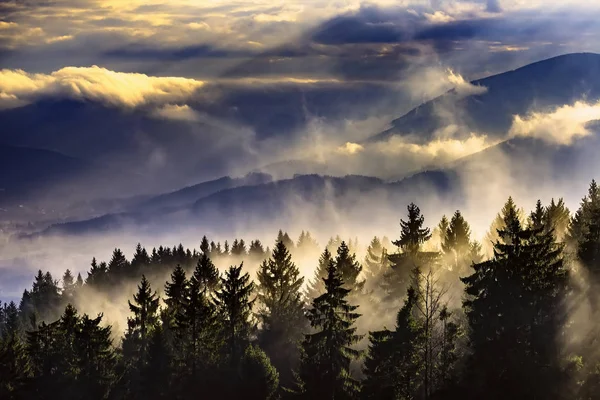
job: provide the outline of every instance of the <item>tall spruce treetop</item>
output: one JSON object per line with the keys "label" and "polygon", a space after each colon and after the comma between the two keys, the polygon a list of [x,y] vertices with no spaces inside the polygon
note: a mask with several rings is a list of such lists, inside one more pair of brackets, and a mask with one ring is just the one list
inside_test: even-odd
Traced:
{"label": "tall spruce treetop", "polygon": [[418,296],[415,288],[409,287],[407,291],[407,296],[404,304],[397,314],[395,331],[383,330],[369,333],[370,343],[363,370],[365,377],[361,394],[362,399],[413,399],[418,398],[422,383],[424,336],[421,324],[415,316],[415,310],[418,306]]}
{"label": "tall spruce treetop", "polygon": [[255,258],[256,259],[261,259],[266,256],[265,255],[265,250],[260,240],[256,239],[258,240],[255,240],[251,241],[248,252],[248,255]]}
{"label": "tall spruce treetop", "polygon": [[449,226],[449,221],[446,216],[447,215],[443,215],[438,225],[434,230],[432,236],[436,237],[436,238],[439,242],[440,247],[443,251],[443,246],[445,242],[447,239],[447,234]]}
{"label": "tall spruce treetop", "polygon": [[306,292],[306,298],[310,301],[323,294],[325,291],[324,279],[327,277],[327,272],[329,265],[332,260],[332,255],[328,249],[329,248],[325,248],[318,261],[317,267],[315,271],[313,280],[309,281]]}
{"label": "tall spruce treetop", "polygon": [[350,252],[349,248],[343,240],[337,251],[337,255],[334,261],[335,263],[336,269],[341,276],[347,288],[354,291],[353,294],[357,295],[362,289],[364,285],[364,281],[358,281],[358,277],[363,268],[356,259],[355,254]]}
{"label": "tall spruce treetop", "polygon": [[290,253],[282,242],[277,243],[270,258],[262,263],[257,275],[258,280],[257,297],[260,303],[258,314],[259,319],[262,324],[262,328],[259,334],[259,343],[265,351],[277,369],[281,374],[284,381],[291,379],[291,372],[296,356],[297,345],[301,338],[305,323],[304,312],[304,306],[300,290],[304,280],[300,275],[300,271],[292,261]]}
{"label": "tall spruce treetop", "polygon": [[216,291],[219,287],[220,282],[219,277],[219,272],[217,268],[208,256],[208,255],[203,253],[198,261],[195,269],[193,275],[194,278],[199,282],[201,290],[210,293]]}
{"label": "tall spruce treetop", "polygon": [[132,270],[131,275],[139,273],[141,269],[151,264],[151,259],[146,249],[140,245],[142,243],[137,243],[135,251],[131,263]]}
{"label": "tall spruce treetop", "polygon": [[108,264],[108,272],[111,277],[112,281],[118,282],[121,277],[125,276],[128,272],[130,264],[120,249],[116,248],[113,252],[111,259]]}
{"label": "tall spruce treetop", "polygon": [[556,397],[561,380],[560,357],[556,341],[563,325],[561,307],[566,292],[568,275],[561,255],[562,246],[555,243],[552,232],[545,232],[541,229],[522,228],[516,208],[512,202],[502,211],[505,228],[498,231],[500,239],[494,244],[494,257],[490,260],[473,265],[474,271],[472,275],[462,279],[465,284],[466,297],[464,304],[470,327],[470,341],[473,352],[469,363],[472,367],[466,379],[478,383],[471,386],[474,396],[485,396],[489,399],[519,397],[552,399]]}
{"label": "tall spruce treetop", "polygon": [[287,232],[284,233],[282,230],[279,230],[276,240],[276,242],[283,242],[283,243],[290,252],[294,249],[294,243]]}
{"label": "tall spruce treetop", "polygon": [[543,229],[544,225],[545,213],[544,207],[542,205],[541,200],[538,199],[536,203],[536,207],[530,214],[528,222],[531,229]]}
{"label": "tall spruce treetop", "polygon": [[452,264],[452,270],[460,275],[473,260],[473,245],[471,241],[471,231],[469,225],[464,218],[458,209],[454,214],[449,224],[446,232],[445,239],[442,244],[442,249],[447,259],[449,259]]}
{"label": "tall spruce treetop", "polygon": [[160,299],[156,293],[152,291],[150,284],[143,274],[141,282],[138,286],[138,292],[133,295],[134,302],[128,301],[130,310],[134,315],[128,319],[128,337],[133,345],[134,354],[138,356],[140,360],[145,361],[147,353],[150,336],[159,319],[158,312],[159,303]]}
{"label": "tall spruce treetop", "polygon": [[262,263],[257,274],[258,282],[259,282],[257,295],[262,307],[259,314],[264,325],[263,329],[270,329],[269,326],[272,322],[282,323],[276,320],[280,318],[290,318],[298,320],[302,318],[303,310],[300,289],[303,283],[304,278],[300,276],[300,271],[292,261],[290,253],[282,242],[277,242],[270,258]]}
{"label": "tall spruce treetop", "polygon": [[201,239],[200,249],[203,254],[205,254],[210,255],[211,247],[208,240],[206,236],[203,236],[202,241]]}
{"label": "tall spruce treetop", "polygon": [[309,253],[317,252],[319,247],[317,242],[311,235],[309,231],[302,231],[299,237],[297,245],[298,250],[305,252],[311,254]]}
{"label": "tall spruce treetop", "polygon": [[571,216],[569,211],[564,202],[563,198],[559,198],[557,202],[552,198],[549,206],[545,207],[544,224],[548,229],[553,229],[557,241],[562,242],[564,239],[568,229]]}
{"label": "tall spruce treetop", "polygon": [[312,301],[312,307],[308,312],[307,317],[316,332],[311,334],[306,334],[302,343],[301,364],[297,375],[298,385],[297,393],[300,397],[310,399],[351,399],[357,397],[359,386],[358,381],[352,377],[349,370],[351,361],[359,357],[362,353],[352,348],[363,336],[356,334],[356,328],[354,324],[361,314],[356,313],[358,306],[350,305],[346,298],[352,290],[346,289],[341,275],[333,262],[330,262],[327,276],[324,280],[326,292]]}
{"label": "tall spruce treetop", "polygon": [[168,310],[173,317],[180,313],[188,295],[188,283],[184,269],[179,265],[177,265],[171,274],[171,280],[165,284],[165,293],[166,297],[165,301]]}
{"label": "tall spruce treetop", "polygon": [[382,261],[387,258],[384,252],[384,249],[380,240],[376,235],[371,241],[367,248],[367,252],[364,263],[366,276],[367,276],[367,281],[378,279],[383,273],[384,264]]}
{"label": "tall spruce treetop", "polygon": [[431,234],[429,228],[423,227],[424,221],[424,217],[421,213],[419,208],[413,202],[407,207],[408,211],[408,221],[401,220],[400,224],[401,226],[401,232],[400,239],[392,243],[401,248],[405,253],[414,254],[418,253],[422,245],[431,238]]}
{"label": "tall spruce treetop", "polygon": [[251,320],[254,300],[250,298],[254,290],[254,283],[251,281],[248,273],[242,274],[243,263],[238,266],[232,266],[225,272],[225,276],[221,278],[221,288],[215,295],[218,308],[222,314],[224,325],[223,337],[227,340],[229,358],[232,365],[236,365],[243,353],[249,342],[254,326]]}

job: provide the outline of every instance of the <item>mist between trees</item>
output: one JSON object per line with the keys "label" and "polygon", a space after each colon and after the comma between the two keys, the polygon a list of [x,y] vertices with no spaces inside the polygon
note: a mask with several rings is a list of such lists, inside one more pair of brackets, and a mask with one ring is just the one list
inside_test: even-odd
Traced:
{"label": "mist between trees", "polygon": [[[296,241],[280,230],[272,250],[256,239],[248,243],[241,239],[216,243],[203,236],[198,249],[185,249],[182,245],[148,250],[138,244],[131,261],[117,248],[108,262],[93,259],[86,277],[66,271],[59,282],[50,272],[38,271],[31,289],[24,292],[20,303],[4,303],[0,309],[0,399],[195,399],[199,398],[264,399],[293,398],[320,399],[590,399],[600,397],[600,360],[598,356],[598,280],[600,268],[600,190],[593,180],[577,211],[572,215],[560,198],[544,206],[539,200],[530,214],[509,198],[496,216],[482,244],[472,240],[470,226],[458,210],[429,229],[417,204],[409,204],[396,238],[374,237],[368,244],[335,236],[323,247],[305,230]],[[303,277],[299,265],[313,265],[311,275]]]}

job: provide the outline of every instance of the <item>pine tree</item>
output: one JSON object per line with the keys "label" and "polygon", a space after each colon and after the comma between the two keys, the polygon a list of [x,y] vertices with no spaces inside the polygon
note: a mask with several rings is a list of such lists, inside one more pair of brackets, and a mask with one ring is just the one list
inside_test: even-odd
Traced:
{"label": "pine tree", "polygon": [[76,286],[73,275],[68,268],[63,275],[62,282],[62,291],[61,295],[63,304],[68,304],[73,303],[74,299],[75,292]]}
{"label": "pine tree", "polygon": [[129,308],[134,317],[128,318],[128,330],[124,341],[123,348],[128,350],[134,360],[140,365],[144,365],[147,361],[148,347],[150,336],[152,332],[158,324],[158,313],[159,299],[155,291],[153,294],[150,284],[143,274],[141,282],[138,286],[138,292],[133,295],[134,302],[128,301]]}
{"label": "pine tree", "polygon": [[147,268],[151,263],[151,259],[147,252],[145,248],[141,246],[141,243],[138,243],[135,250],[128,273],[128,276],[134,278],[138,278],[139,274],[143,273],[144,268]]}
{"label": "pine tree", "polygon": [[336,269],[340,275],[346,287],[352,291],[352,295],[357,296],[362,290],[364,286],[364,281],[358,281],[358,277],[363,268],[356,259],[355,254],[351,254],[350,250],[343,240],[339,247],[337,250],[337,255],[334,261],[336,266]]}
{"label": "pine tree", "polygon": [[418,253],[420,250],[422,245],[431,238],[431,234],[429,228],[423,227],[424,221],[424,217],[421,213],[419,208],[412,202],[407,208],[408,210],[408,221],[401,220],[400,224],[401,226],[401,232],[400,239],[392,243],[401,248],[405,253],[414,254]]}
{"label": "pine tree", "polygon": [[95,257],[92,260],[90,269],[86,280],[86,284],[91,287],[101,290],[106,288],[108,284],[108,269],[106,263],[102,262],[98,264]]}
{"label": "pine tree", "polygon": [[205,254],[210,257],[211,255],[211,246],[206,236],[203,236],[202,241],[201,239],[200,249],[203,255],[204,254]]}
{"label": "pine tree", "polygon": [[119,284],[122,278],[131,276],[130,264],[120,249],[116,248],[113,252],[111,259],[108,264],[107,269],[108,274],[112,283]]}
{"label": "pine tree", "polygon": [[371,241],[368,247],[364,262],[366,279],[365,279],[367,287],[371,291],[375,290],[380,287],[385,273],[387,272],[390,267],[387,255],[387,249],[383,246],[381,241],[378,237],[374,237]]}
{"label": "pine tree", "polygon": [[277,391],[279,384],[279,376],[276,368],[272,366],[269,357],[257,346],[250,345],[246,349],[240,362],[239,371],[240,381],[238,387],[238,394],[237,398],[243,398],[247,400],[273,400],[277,398]]}
{"label": "pine tree", "polygon": [[241,257],[246,255],[246,247],[245,243],[243,239],[237,240],[239,239],[235,239],[232,245],[231,250],[231,254],[232,256]]}
{"label": "pine tree", "polygon": [[458,209],[454,214],[449,224],[446,232],[445,239],[442,243],[442,249],[445,255],[446,261],[450,263],[452,272],[458,276],[463,276],[467,271],[467,269],[473,261],[473,249],[471,239],[471,231],[469,225],[464,218]]}
{"label": "pine tree", "polygon": [[84,399],[105,399],[110,391],[116,379],[116,357],[111,338],[111,326],[102,327],[102,313],[95,318],[91,318],[86,314],[81,318],[79,328],[76,333],[75,342],[75,348],[78,357],[77,361],[78,377],[77,393]]}
{"label": "pine tree", "polygon": [[3,308],[3,320],[2,329],[0,332],[0,398],[10,400],[19,398],[29,372],[29,367],[24,344],[21,337],[22,335],[21,322],[19,316],[19,311],[15,303],[11,301],[8,305],[5,304]]}
{"label": "pine tree", "polygon": [[570,219],[570,212],[564,202],[563,198],[559,198],[557,202],[552,197],[550,205],[546,207],[544,217],[544,226],[549,230],[553,230],[557,242],[563,242],[568,230]]}
{"label": "pine tree", "polygon": [[54,280],[50,272],[43,273],[40,269],[36,276],[30,293],[33,309],[40,321],[54,321],[60,314],[60,291],[58,286],[58,282]]}
{"label": "pine tree", "polygon": [[299,397],[310,399],[350,399],[358,397],[359,382],[351,376],[349,369],[351,361],[359,357],[361,353],[351,347],[363,337],[356,334],[356,327],[352,326],[361,315],[355,312],[358,306],[348,304],[346,297],[350,294],[350,289],[346,289],[344,282],[334,263],[330,262],[328,269],[328,274],[324,281],[326,290],[324,294],[314,299],[307,316],[316,333],[306,334],[302,343],[301,362],[297,378],[297,388],[295,392]]}
{"label": "pine tree", "polygon": [[313,280],[309,282],[306,292],[306,296],[305,297],[311,301],[316,298],[323,294],[325,291],[324,279],[327,277],[327,272],[330,262],[333,260],[330,252],[326,247],[319,259],[318,265],[315,271]]}
{"label": "pine tree", "polygon": [[208,256],[203,253],[198,261],[195,269],[193,275],[198,282],[201,286],[202,291],[206,290],[208,293],[212,293],[219,289],[220,282],[219,275],[219,271]]}
{"label": "pine tree", "polygon": [[396,307],[401,298],[400,294],[406,292],[410,284],[412,271],[416,268],[420,268],[424,270],[432,268],[438,263],[439,253],[422,251],[422,245],[431,238],[431,234],[428,228],[424,227],[424,217],[421,213],[419,208],[412,202],[408,207],[408,221],[400,220],[401,229],[400,238],[392,243],[398,247],[403,252],[396,254],[390,254],[388,257],[391,267],[384,276],[382,287],[388,304]]}
{"label": "pine tree", "polygon": [[566,291],[568,277],[561,254],[562,246],[555,243],[553,234],[539,229],[523,228],[515,204],[509,199],[502,213],[504,228],[497,231],[500,238],[494,245],[494,256],[491,260],[473,265],[474,273],[470,276],[462,279],[466,286],[465,290],[467,297],[464,304],[470,328],[470,344],[472,349],[466,381],[477,383],[468,386],[474,398],[485,396],[490,399],[517,397],[553,399],[557,398],[562,379],[558,350],[555,341],[563,325],[561,307]]}
{"label": "pine tree", "polygon": [[165,299],[166,307],[161,314],[161,318],[163,323],[163,331],[161,331],[161,335],[165,337],[169,345],[173,345],[175,338],[175,331],[177,327],[177,317],[182,314],[188,296],[189,284],[185,272],[181,266],[178,264],[171,274],[170,281],[165,284]]}
{"label": "pine tree", "polygon": [[141,372],[141,398],[148,399],[173,399],[172,384],[172,376],[173,372],[172,365],[172,357],[171,350],[167,341],[167,337],[162,327],[159,324],[150,335],[148,349],[148,361]]}
{"label": "pine tree", "polygon": [[235,367],[239,361],[249,343],[255,325],[251,322],[251,311],[253,306],[254,300],[249,300],[254,290],[254,284],[250,280],[250,276],[246,273],[242,274],[243,263],[239,267],[231,266],[225,273],[225,277],[221,277],[221,288],[216,294],[217,305],[223,320],[223,337],[225,338],[227,347],[226,354],[232,366]]}
{"label": "pine tree", "polygon": [[257,275],[258,279],[257,295],[260,305],[258,316],[262,326],[257,340],[281,375],[283,383],[288,383],[292,377],[291,372],[298,360],[297,347],[305,327],[304,306],[300,290],[304,281],[300,275],[300,271],[292,261],[290,253],[282,242],[277,243],[270,258],[262,263]]}
{"label": "pine tree", "polygon": [[221,326],[215,305],[210,300],[210,288],[203,282],[202,273],[195,273],[187,283],[188,289],[180,312],[176,317],[176,340],[174,344],[174,356],[177,367],[174,374],[178,377],[180,390],[192,398],[203,393],[216,393],[218,385],[215,372],[219,365],[219,351],[222,346]]}
{"label": "pine tree", "polygon": [[286,231],[285,233],[281,230],[279,230],[276,240],[276,244],[278,242],[283,242],[283,243],[289,251],[293,251],[294,247],[294,243],[292,239],[290,237]]}
{"label": "pine tree", "polygon": [[422,325],[415,316],[418,302],[418,294],[414,288],[409,287],[404,305],[397,314],[395,331],[383,330],[369,333],[370,344],[363,371],[365,375],[361,395],[362,399],[411,399],[420,398],[421,389],[423,384],[423,361],[424,339]]}
{"label": "pine tree", "polygon": [[435,242],[439,243],[439,247],[443,252],[443,245],[447,240],[447,234],[450,223],[446,216],[447,215],[443,215],[438,225],[434,230],[432,234],[432,238],[435,238]]}
{"label": "pine tree", "polygon": [[248,255],[255,260],[262,260],[264,259],[266,254],[263,246],[260,240],[255,240],[251,242],[248,252]]}
{"label": "pine tree", "polygon": [[297,243],[297,249],[302,253],[310,255],[315,254],[319,251],[319,247],[317,241],[314,239],[309,231],[302,231]]}
{"label": "pine tree", "polygon": [[512,197],[509,197],[502,209],[496,216],[490,227],[489,231],[486,233],[483,245],[486,254],[490,254],[493,253],[493,245],[500,239],[498,231],[506,228],[504,218],[504,216],[510,213],[514,213],[522,226],[524,223],[524,213],[523,209],[518,209]]}
{"label": "pine tree", "polygon": [[544,225],[545,213],[544,207],[542,205],[541,200],[538,199],[536,203],[536,207],[530,214],[528,221],[528,227],[532,229],[543,229]]}

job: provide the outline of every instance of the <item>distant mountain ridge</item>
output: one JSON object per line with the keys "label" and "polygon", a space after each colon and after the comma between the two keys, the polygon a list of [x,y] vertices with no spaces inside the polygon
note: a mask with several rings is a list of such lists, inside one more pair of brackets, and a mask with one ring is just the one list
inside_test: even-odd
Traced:
{"label": "distant mountain ridge", "polygon": [[[468,137],[472,132],[479,132],[498,137],[505,135],[511,126],[514,115],[523,115],[532,110],[543,110],[568,104],[584,99],[591,101],[600,99],[600,54],[589,53],[565,54],[564,55],[533,63],[517,69],[470,82],[474,85],[488,88],[485,93],[459,98],[451,91],[423,104],[397,119],[393,120],[391,128],[369,138],[368,142],[386,140],[395,135],[410,136],[412,140],[423,143],[431,139],[436,131],[454,123],[459,126],[458,136]],[[440,111],[452,115],[442,117]]]}

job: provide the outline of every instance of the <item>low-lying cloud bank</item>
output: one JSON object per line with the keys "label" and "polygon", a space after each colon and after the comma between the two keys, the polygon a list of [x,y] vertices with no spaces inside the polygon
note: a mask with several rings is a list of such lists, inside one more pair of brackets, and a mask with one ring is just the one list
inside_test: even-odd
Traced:
{"label": "low-lying cloud bank", "polygon": [[51,96],[67,97],[72,99],[97,101],[107,105],[131,108],[151,104],[162,104],[183,101],[189,98],[205,84],[201,81],[180,77],[156,77],[143,74],[117,72],[96,66],[90,67],[66,67],[49,74],[36,74],[28,73],[22,70],[0,70],[0,109],[33,101],[40,98]]}
{"label": "low-lying cloud bank", "polygon": [[530,137],[544,140],[550,143],[554,143],[562,145],[569,145],[579,138],[589,136],[591,132],[587,125],[588,123],[596,120],[600,120],[600,102],[592,103],[582,101],[578,101],[571,105],[566,105],[547,112],[532,112],[523,116],[516,115],[514,118],[513,124],[508,134],[508,137]]}

